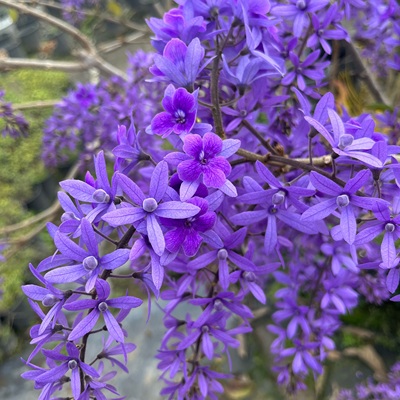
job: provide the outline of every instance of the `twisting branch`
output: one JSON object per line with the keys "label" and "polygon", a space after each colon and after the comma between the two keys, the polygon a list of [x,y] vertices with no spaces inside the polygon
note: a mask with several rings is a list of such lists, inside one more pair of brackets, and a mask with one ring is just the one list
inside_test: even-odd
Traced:
{"label": "twisting branch", "polygon": [[30,69],[49,70],[56,70],[66,72],[74,72],[86,70],[92,66],[80,62],[66,61],[42,60],[33,59],[17,58],[0,58],[0,70]]}
{"label": "twisting branch", "polygon": [[26,110],[38,109],[43,108],[51,108],[55,106],[56,104],[60,102],[60,98],[55,100],[51,100],[37,101],[29,102],[18,104],[13,104],[13,109],[21,111]]}
{"label": "twisting branch", "polygon": [[[47,219],[51,220],[57,213],[61,208],[60,204],[57,199],[50,207],[38,214],[19,223],[7,226],[1,229],[0,230],[0,235],[5,235],[28,227],[43,220]],[[74,178],[77,174],[82,163],[78,162],[72,166],[65,178],[66,179],[70,179]]]}
{"label": "twisting branch", "polygon": [[[145,25],[138,24],[130,21],[123,18],[114,17],[106,13],[101,11],[97,11],[85,10],[80,9],[79,13],[84,15],[89,16],[95,17],[101,20],[107,21],[122,25],[128,29],[137,30],[145,33],[149,32],[149,28]],[[74,11],[73,8],[67,8],[67,9],[63,6],[52,1],[44,0],[20,0],[21,3],[32,5],[40,5],[52,8],[57,10],[68,11]]]}
{"label": "twisting branch", "polygon": [[11,0],[0,0],[0,4],[10,8],[12,8],[22,13],[29,14],[36,17],[41,20],[50,24],[72,36],[82,47],[84,51],[79,53],[79,54],[83,60],[83,63],[87,68],[91,66],[96,67],[104,73],[111,75],[115,75],[127,80],[127,75],[122,71],[104,60],[99,54],[95,46],[89,38],[76,28],[60,19],[59,19],[48,14],[33,7],[27,6],[25,4]]}

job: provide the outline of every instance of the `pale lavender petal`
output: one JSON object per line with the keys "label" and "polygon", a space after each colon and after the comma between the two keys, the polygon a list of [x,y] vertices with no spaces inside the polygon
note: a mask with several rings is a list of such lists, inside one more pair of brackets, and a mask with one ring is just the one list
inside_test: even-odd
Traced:
{"label": "pale lavender petal", "polygon": [[71,179],[72,180],[67,180],[60,182],[60,186],[75,199],[86,202],[93,202],[93,194],[96,189],[85,182],[77,180]]}
{"label": "pale lavender petal", "polygon": [[83,218],[81,221],[82,238],[85,244],[88,249],[89,253],[97,258],[99,256],[98,249],[98,242],[97,242],[95,234],[91,224],[87,219]]}
{"label": "pale lavender petal", "polygon": [[103,220],[108,223],[112,226],[118,226],[132,224],[144,218],[146,215],[142,208],[137,208],[130,206],[124,207],[110,212],[102,216]]}
{"label": "pale lavender petal", "polygon": [[200,212],[200,208],[193,204],[176,201],[168,201],[170,202],[161,203],[158,207],[153,213],[161,217],[175,219],[184,219],[192,217]]}
{"label": "pale lavender petal", "polygon": [[394,268],[389,271],[389,272],[386,279],[386,285],[388,289],[391,293],[394,293],[396,291],[399,284],[400,275],[399,274],[399,270],[396,268]]}
{"label": "pale lavender petal", "polygon": [[127,262],[129,258],[130,250],[128,249],[118,249],[113,252],[109,254],[107,254],[102,257],[101,256],[100,263],[101,267],[108,270],[112,270],[121,266]]}
{"label": "pale lavender petal", "polygon": [[311,172],[310,176],[310,180],[314,187],[318,190],[325,194],[336,196],[340,195],[343,191],[343,189],[337,184],[333,182],[328,178],[320,174],[315,172]]}
{"label": "pale lavender petal", "polygon": [[97,309],[93,309],[88,315],[77,324],[68,337],[69,342],[70,341],[74,341],[82,337],[93,329],[96,324],[97,320],[99,319],[100,313]]}
{"label": "pale lavender petal", "polygon": [[87,273],[82,264],[77,265],[69,266],[54,269],[45,274],[45,279],[52,283],[65,283],[74,282],[78,280],[82,277]]}
{"label": "pale lavender petal", "polygon": [[347,181],[347,182],[343,190],[347,193],[354,193],[358,191],[361,188],[369,181],[372,179],[372,174],[370,170],[369,169],[365,169],[360,171],[354,177]]}
{"label": "pale lavender petal", "polygon": [[221,152],[217,155],[227,158],[235,154],[240,147],[241,143],[240,140],[234,139],[227,139],[223,141],[222,148]]}
{"label": "pale lavender petal", "polygon": [[117,176],[117,181],[119,185],[125,194],[127,194],[130,199],[136,204],[140,206],[142,206],[142,204],[145,198],[146,198],[144,194],[137,184],[132,181],[131,179],[124,175],[120,173]]}
{"label": "pale lavender petal", "polygon": [[329,132],[327,130],[320,122],[313,118],[305,115],[304,119],[320,133],[328,142],[331,146],[331,147],[335,147],[335,142],[333,138]]}
{"label": "pale lavender petal", "polygon": [[230,197],[236,197],[237,195],[237,191],[235,186],[228,180],[226,180],[224,184],[218,188],[221,192]]}
{"label": "pale lavender petal", "polygon": [[265,210],[260,210],[256,211],[246,211],[238,214],[232,215],[231,220],[234,224],[243,226],[244,225],[248,225],[256,223],[261,221],[267,218],[268,216],[267,211]]}
{"label": "pale lavender petal", "polygon": [[303,221],[318,221],[322,220],[331,214],[338,207],[336,203],[336,198],[331,198],[331,199],[323,201],[311,207],[302,214],[301,219]]}
{"label": "pale lavender petal", "polygon": [[348,244],[353,244],[356,236],[357,226],[356,220],[352,206],[348,205],[347,207],[342,207],[341,212],[340,227],[343,234],[343,238]]}
{"label": "pale lavender petal", "polygon": [[263,181],[267,182],[272,188],[280,188],[283,186],[282,185],[279,181],[268,169],[264,164],[257,160],[256,165],[256,169],[259,175]]}
{"label": "pale lavender petal", "polygon": [[76,261],[81,261],[89,255],[89,254],[74,242],[65,235],[64,235],[59,232],[57,232],[54,238],[55,245],[63,255],[67,256]]}
{"label": "pale lavender petal", "polygon": [[115,318],[108,309],[107,311],[103,312],[103,317],[108,331],[111,337],[112,337],[118,342],[124,343],[124,335],[122,330],[119,324]]}
{"label": "pale lavender petal", "polygon": [[149,193],[150,197],[154,198],[157,202],[161,201],[165,193],[168,186],[168,165],[166,161],[162,161],[157,164],[154,170],[150,182],[150,186]]}
{"label": "pale lavender petal", "polygon": [[267,254],[268,254],[272,253],[275,249],[277,242],[277,234],[276,217],[272,215],[268,219],[267,228],[265,234],[264,242],[264,246],[266,253]]}
{"label": "pale lavender petal", "polygon": [[162,255],[165,249],[165,242],[164,238],[163,233],[155,215],[151,214],[148,214],[147,219],[147,230],[150,243],[152,246],[155,253],[160,256]]}
{"label": "pale lavender petal", "polygon": [[177,166],[183,161],[190,159],[190,155],[189,157],[187,154],[179,152],[170,152],[172,153],[168,153],[164,158],[165,161],[169,164],[176,167]]}
{"label": "pale lavender petal", "polygon": [[185,201],[191,198],[196,192],[200,184],[200,178],[198,178],[198,179],[192,182],[182,182],[181,186],[180,187],[180,197],[181,201]]}
{"label": "pale lavender petal", "polygon": [[393,265],[394,261],[396,257],[396,250],[394,241],[394,237],[392,232],[385,232],[381,245],[381,254],[384,268],[391,268]]}

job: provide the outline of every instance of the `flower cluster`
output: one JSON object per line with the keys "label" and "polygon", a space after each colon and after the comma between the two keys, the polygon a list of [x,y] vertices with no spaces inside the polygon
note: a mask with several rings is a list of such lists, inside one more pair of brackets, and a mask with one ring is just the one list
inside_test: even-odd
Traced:
{"label": "flower cluster", "polygon": [[21,114],[15,114],[13,109],[11,103],[4,101],[5,92],[0,90],[0,117],[3,121],[2,134],[4,136],[9,136],[15,138],[22,136],[27,136],[29,128],[29,124]]}
{"label": "flower cluster", "polygon": [[[80,150],[81,154],[95,153],[95,174],[87,173],[84,180],[63,180],[59,199],[64,212],[59,226],[48,225],[57,252],[31,269],[41,285],[27,285],[22,288],[42,321],[30,331],[35,348],[26,363],[32,369],[23,376],[34,381],[43,399],[51,399],[54,393],[70,385],[74,399],[105,398],[107,392],[117,393],[107,380],[102,359],[124,370],[126,366],[109,355],[124,355],[135,348],[127,342],[123,322],[131,310],[143,302],[134,296],[113,297],[111,281],[125,279],[141,285],[150,296],[164,299],[164,323],[166,330],[157,357],[165,386],[161,393],[170,399],[217,399],[223,388],[220,380],[232,376],[218,371],[212,360],[230,358],[230,351],[240,345],[237,335],[250,332],[253,313],[245,302],[266,304],[265,288],[273,278],[279,289],[267,300],[275,305],[269,330],[277,337],[271,345],[278,380],[289,392],[304,389],[307,376],[321,374],[327,353],[336,347],[332,337],[341,325],[340,317],[355,308],[361,295],[377,304],[395,295],[400,282],[399,259],[395,241],[400,238],[400,201],[399,148],[391,136],[378,132],[372,115],[350,116],[345,108],[336,106],[333,93],[320,94],[333,48],[328,41],[350,39],[343,21],[366,7],[363,1],[337,1],[317,0],[212,2],[183,0],[160,19],[152,18],[147,22],[154,34],[153,43],[157,53],[153,57],[137,56],[151,69],[151,82],[143,83],[137,64],[127,84],[115,79],[92,85],[81,85],[64,100],[50,121],[45,135],[47,156],[59,149]],[[88,336],[97,332],[106,335],[104,348],[91,363],[85,359]],[[48,366],[38,367],[31,361],[41,351]],[[98,148],[104,148],[113,166],[110,180],[104,152]],[[40,301],[48,310],[46,314],[35,302]],[[393,14],[397,14],[399,6],[392,1]]]}

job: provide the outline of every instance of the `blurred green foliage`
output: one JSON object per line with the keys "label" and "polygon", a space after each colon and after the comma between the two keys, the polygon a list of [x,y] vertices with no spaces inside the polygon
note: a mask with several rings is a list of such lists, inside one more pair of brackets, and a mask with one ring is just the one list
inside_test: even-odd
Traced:
{"label": "blurred green foliage", "polygon": [[[16,139],[0,136],[0,228],[23,221],[34,213],[28,209],[27,205],[35,195],[35,188],[49,176],[41,160],[42,132],[45,120],[49,117],[52,112],[51,108],[28,110],[23,113],[30,126],[29,136]],[[0,315],[2,320],[0,330],[5,334],[7,340],[0,336],[0,361],[5,354],[2,349],[7,348],[10,352],[14,346],[9,346],[11,326],[20,318],[24,318],[19,313],[18,308],[22,298],[20,286],[24,283],[29,262],[38,262],[42,255],[51,252],[50,241],[46,239],[48,234],[42,233],[32,241],[12,244],[8,247],[5,254],[8,261],[0,264],[0,274],[3,281],[1,285],[3,296],[0,302]],[[1,89],[5,91],[5,100],[15,104],[37,101],[58,99],[62,97],[69,85],[69,78],[65,73],[50,71],[20,70],[7,73],[0,74]],[[6,237],[1,237],[0,240],[18,241],[20,237],[26,235],[31,227]],[[0,130],[2,123],[0,119]]]}

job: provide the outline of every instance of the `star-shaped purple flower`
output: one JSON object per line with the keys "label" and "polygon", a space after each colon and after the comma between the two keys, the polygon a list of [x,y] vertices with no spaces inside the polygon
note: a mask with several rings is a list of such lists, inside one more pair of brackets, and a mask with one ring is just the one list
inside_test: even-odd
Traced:
{"label": "star-shaped purple flower", "polygon": [[147,197],[135,182],[123,174],[118,174],[118,182],[123,191],[132,203],[123,202],[123,207],[106,214],[101,218],[112,226],[118,226],[138,223],[143,221],[143,226],[139,227],[143,231],[147,231],[147,235],[155,253],[161,257],[165,249],[165,240],[158,218],[161,217],[175,219],[183,219],[192,217],[200,211],[200,208],[192,204],[185,203],[178,201],[170,201],[162,202],[165,194],[168,188],[168,166],[165,161],[161,161],[154,169],[150,182],[149,196]]}
{"label": "star-shaped purple flower", "polygon": [[156,114],[151,123],[151,129],[152,133],[159,135],[165,138],[173,132],[179,135],[183,135],[189,133],[192,129],[196,121],[197,103],[197,91],[193,94],[189,93],[186,89],[182,88],[175,89],[174,85],[169,85],[165,91],[165,95],[162,102],[163,106],[166,111]]}
{"label": "star-shaped purple flower", "polygon": [[228,196],[235,197],[237,193],[236,189],[227,178],[231,171],[231,167],[226,158],[234,154],[240,146],[240,141],[233,139],[223,140],[213,133],[209,132],[202,137],[196,134],[188,134],[183,140],[184,143],[183,148],[185,154],[179,153],[170,153],[164,159],[169,163],[177,165],[177,170],[179,178],[183,181],[180,188],[180,194],[181,200],[186,200],[193,196],[202,181],[207,187],[219,189]]}

